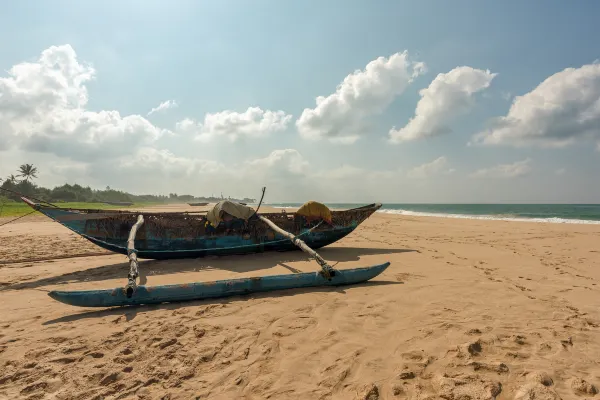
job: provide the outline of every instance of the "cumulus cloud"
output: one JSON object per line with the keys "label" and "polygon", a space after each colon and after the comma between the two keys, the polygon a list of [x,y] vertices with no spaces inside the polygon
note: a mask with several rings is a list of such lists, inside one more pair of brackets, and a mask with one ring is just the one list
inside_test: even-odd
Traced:
{"label": "cumulus cloud", "polygon": [[87,160],[110,157],[115,158],[129,154],[137,146],[150,144],[156,141],[166,131],[153,125],[142,117],[135,115],[123,117],[116,111],[108,111],[92,112],[80,110],[71,110],[64,112],[56,112],[46,120],[38,124],[29,125],[30,132],[21,132],[23,140],[22,147],[30,151],[47,152],[76,160]]}
{"label": "cumulus cloud", "polygon": [[[116,110],[95,111],[86,110],[89,98],[86,84],[94,79],[96,72],[92,66],[79,61],[73,48],[68,45],[46,48],[35,62],[26,62],[14,65],[0,81],[0,149],[5,150],[1,159],[12,158],[11,165],[26,157],[30,161],[32,151],[36,153],[37,166],[44,171],[40,176],[39,184],[62,183],[66,179],[100,187],[107,185],[133,191],[152,191],[159,193],[168,190],[181,190],[198,194],[235,188],[245,195],[272,179],[284,176],[302,177],[309,163],[294,149],[275,150],[263,158],[255,157],[229,166],[214,160],[178,155],[163,146],[169,143],[158,139],[173,132],[156,126],[140,115],[123,116]],[[281,111],[264,111],[257,107],[250,107],[244,112],[225,111],[206,115],[201,124],[189,118],[176,124],[177,131],[190,132],[201,140],[222,137],[234,140],[241,136],[257,137],[286,129],[293,117]],[[169,100],[152,109],[149,115],[177,106],[175,101]],[[282,195],[291,187],[281,184],[272,192]],[[299,190],[298,180],[294,180],[295,188]]]}
{"label": "cumulus cloud", "polygon": [[49,173],[47,174],[63,179],[62,184],[65,178],[71,181],[80,181],[85,180],[85,177],[89,175],[90,169],[90,165],[86,163],[82,162],[66,160],[60,158],[55,162],[49,165],[49,168],[43,170],[43,174]]}
{"label": "cumulus cloud", "polygon": [[178,104],[173,100],[168,100],[161,103],[156,107],[152,108],[148,113],[147,116],[149,116],[155,113],[161,112],[170,109],[178,107]]}
{"label": "cumulus cloud", "polygon": [[497,74],[463,65],[445,73],[438,74],[428,87],[420,91],[421,98],[418,103],[415,112],[415,116],[411,118],[406,126],[398,130],[392,128],[389,132],[390,142],[398,143],[435,136],[451,132],[449,125],[458,115],[464,114],[470,110],[474,102],[473,98],[475,94],[489,87],[493,79]]}
{"label": "cumulus cloud", "polygon": [[453,173],[455,170],[451,168],[448,168],[448,162],[446,156],[442,156],[430,162],[420,165],[411,169],[407,173],[408,178],[425,178],[433,176],[442,174],[447,175]]}
{"label": "cumulus cloud", "polygon": [[[119,181],[146,179],[147,181],[155,183],[168,178],[169,182],[187,182],[195,186],[197,182],[208,183],[215,187],[215,191],[222,190],[223,186],[230,188],[234,186],[250,187],[257,189],[266,183],[262,181],[266,178],[270,180],[280,178],[286,179],[292,177],[301,178],[310,174],[309,164],[304,158],[301,153],[294,149],[275,149],[264,157],[254,158],[227,165],[221,162],[199,158],[178,156],[166,149],[159,149],[148,147],[142,147],[129,157],[120,159],[101,169],[101,174],[119,175]],[[190,192],[205,191],[205,187],[197,187],[197,191],[190,188]]]}
{"label": "cumulus cloud", "polygon": [[[260,193],[260,187],[268,185],[270,201],[301,201],[315,198],[324,201],[380,200],[381,192],[396,193],[398,179],[406,179],[406,172],[384,170],[380,171],[346,165],[336,168],[335,157],[327,161],[327,166],[313,165],[297,150],[290,148],[270,149],[261,154],[249,154],[248,159],[225,164],[215,155],[214,147],[200,155],[180,142],[171,148],[168,136],[171,132],[152,123],[142,115],[123,115],[115,110],[89,110],[88,84],[97,76],[94,67],[80,60],[71,45],[49,47],[34,61],[18,63],[0,76],[0,149],[0,166],[3,177],[21,162],[33,162],[41,171],[36,183],[45,186],[62,184],[66,181],[101,188],[107,185],[134,193],[165,193],[174,191],[202,195],[222,193],[233,196],[250,196]],[[323,137],[340,142],[350,142],[365,132],[353,126],[365,126],[366,119],[383,111],[424,68],[422,64],[409,61],[405,53],[372,61],[364,71],[359,71],[346,78],[335,94],[318,100],[316,108],[304,114],[305,127],[317,126],[333,115],[338,135],[327,131]],[[197,121],[190,118],[177,122],[175,131],[203,140],[219,138],[234,141],[244,137],[259,137],[287,130],[293,117],[282,111],[273,111],[252,107],[238,112],[229,110],[207,114]],[[146,114],[153,115],[176,106],[176,101],[168,100],[158,105]]]}
{"label": "cumulus cloud", "polygon": [[293,149],[284,149],[280,150],[273,150],[267,157],[254,160],[247,163],[251,171],[255,166],[264,171],[283,172],[300,175],[307,172],[309,164],[297,150]]}
{"label": "cumulus cloud", "polygon": [[[0,149],[5,150],[12,148],[51,154],[70,160],[92,163],[96,160],[119,160],[123,157],[131,155],[135,149],[144,148],[147,155],[154,151],[152,156],[164,161],[166,166],[177,164],[177,159],[166,150],[155,149],[158,139],[173,132],[156,126],[140,115],[123,116],[116,110],[91,111],[86,109],[89,97],[86,84],[95,78],[96,72],[93,66],[79,61],[74,49],[69,45],[48,47],[35,62],[24,62],[14,65],[0,81]],[[179,132],[190,132],[200,140],[207,140],[220,136],[234,141],[241,136],[262,136],[285,129],[293,118],[282,111],[264,111],[258,107],[250,107],[244,112],[224,111],[206,115],[202,124],[186,118],[175,125]],[[167,100],[151,110],[148,115],[178,106],[174,100]]]}
{"label": "cumulus cloud", "polygon": [[259,107],[249,107],[245,112],[241,113],[229,110],[213,113],[207,113],[202,123],[191,119],[185,119],[176,123],[176,131],[192,135],[198,140],[203,141],[209,141],[218,137],[224,137],[233,142],[242,137],[263,137],[275,132],[284,131],[288,126],[293,116],[280,111],[263,110]]}
{"label": "cumulus cloud", "polygon": [[194,158],[182,157],[177,156],[167,149],[159,149],[147,147],[140,149],[134,153],[132,157],[122,159],[118,165],[119,170],[125,171],[128,170],[138,170],[146,172],[150,171],[154,174],[172,174],[179,177],[184,176],[188,177],[197,174],[214,174],[222,171],[226,168],[220,163],[213,161]]}
{"label": "cumulus cloud", "polygon": [[316,98],[316,107],[312,109],[305,109],[296,123],[297,128],[301,136],[306,139],[319,139],[326,138],[339,143],[348,144],[355,142],[360,136],[365,134],[366,118],[380,114],[388,107],[395,98],[405,91],[406,87],[418,76],[426,72],[424,63],[410,61],[406,51],[402,53],[396,53],[388,58],[380,57],[368,63],[365,69],[356,71],[348,75],[337,88],[335,92],[327,97],[320,96]]}
{"label": "cumulus cloud", "polygon": [[471,177],[478,178],[514,178],[528,175],[532,171],[531,162],[529,158],[524,160],[515,162],[510,164],[502,164],[492,167],[480,169],[471,174]]}
{"label": "cumulus cloud", "polygon": [[93,79],[95,75],[94,67],[79,62],[73,48],[69,45],[51,47],[43,51],[37,62],[23,62],[12,67],[8,72],[8,77],[0,78],[0,128],[10,144],[15,144],[27,150],[51,153],[77,160],[87,160],[103,157],[109,154],[113,157],[129,153],[131,148],[156,141],[166,131],[155,126],[139,115],[134,115],[123,117],[116,111],[105,111],[95,112],[84,109],[88,101],[88,93],[85,83]]}
{"label": "cumulus cloud", "polygon": [[339,167],[331,169],[326,169],[315,171],[310,174],[310,179],[322,180],[328,183],[328,184],[336,182],[344,182],[355,187],[358,181],[362,185],[368,182],[384,184],[382,181],[402,178],[403,173],[401,169],[383,170],[377,170],[362,168],[347,164],[344,164]]}
{"label": "cumulus cloud", "polygon": [[542,147],[562,147],[573,143],[577,140],[595,140],[600,146],[600,64],[591,64],[576,68],[568,68],[549,77],[530,92],[515,98],[507,115],[492,121],[490,128],[475,135],[472,144],[527,146],[536,145]]}

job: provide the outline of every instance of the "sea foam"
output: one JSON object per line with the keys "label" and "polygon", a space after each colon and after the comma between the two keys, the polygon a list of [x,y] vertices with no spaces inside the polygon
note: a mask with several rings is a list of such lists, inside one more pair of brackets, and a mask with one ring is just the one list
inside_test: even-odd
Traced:
{"label": "sea foam", "polygon": [[600,224],[600,221],[596,220],[568,219],[555,217],[543,218],[530,218],[500,215],[478,215],[458,214],[436,213],[420,212],[398,209],[381,209],[376,212],[382,213],[403,215],[410,216],[440,217],[445,218],[471,219],[480,220],[493,220],[517,222],[557,223],[568,224]]}

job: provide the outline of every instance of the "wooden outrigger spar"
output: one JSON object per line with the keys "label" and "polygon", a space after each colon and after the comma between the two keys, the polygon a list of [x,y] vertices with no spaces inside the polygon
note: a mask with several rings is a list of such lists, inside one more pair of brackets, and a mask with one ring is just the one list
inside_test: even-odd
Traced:
{"label": "wooden outrigger spar", "polygon": [[134,294],[129,298],[123,287],[103,290],[71,291],[49,291],[49,297],[66,304],[83,307],[107,307],[156,304],[171,302],[198,300],[272,291],[313,287],[350,285],[365,282],[381,274],[391,263],[387,262],[382,264],[340,271],[330,280],[325,279],[319,272],[314,272],[221,280],[217,281],[155,286],[138,286]]}
{"label": "wooden outrigger spar", "polygon": [[[377,204],[344,211],[334,211],[330,223],[323,221],[308,221],[297,215],[288,216],[282,213],[253,214],[247,221],[231,220],[219,223],[212,231],[206,216],[187,213],[135,213],[120,211],[69,209],[44,206],[22,197],[27,204],[100,246],[127,255],[129,259],[128,283],[123,287],[104,290],[72,291],[50,291],[49,297],[70,305],[86,307],[106,307],[204,299],[249,293],[305,287],[346,285],[360,283],[376,277],[389,266],[389,262],[368,267],[344,270],[335,270],[313,249],[327,245],[347,235],[382,205]],[[317,261],[321,268],[319,272],[280,275],[172,285],[148,286],[137,286],[139,274],[138,257],[161,259],[201,256],[211,254],[245,254],[253,252],[271,250],[290,250],[297,247]],[[128,228],[125,247],[122,240],[124,227]],[[296,230],[295,234],[283,228],[286,224]]]}

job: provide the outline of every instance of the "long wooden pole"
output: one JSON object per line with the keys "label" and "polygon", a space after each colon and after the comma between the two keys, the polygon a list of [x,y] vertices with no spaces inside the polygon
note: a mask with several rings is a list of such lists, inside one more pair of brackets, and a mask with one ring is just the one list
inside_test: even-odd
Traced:
{"label": "long wooden pole", "polygon": [[137,285],[136,281],[139,275],[139,272],[137,256],[137,251],[134,244],[136,235],[139,228],[144,222],[143,215],[139,215],[136,223],[132,227],[128,238],[127,247],[127,254],[130,261],[130,268],[128,276],[128,283],[126,287],[126,294],[128,298],[131,298],[136,289]]}
{"label": "long wooden pole", "polygon": [[322,269],[322,274],[326,279],[331,280],[331,277],[335,276],[335,269],[329,265],[327,263],[317,252],[312,249],[307,245],[302,240],[290,233],[284,230],[268,219],[262,216],[258,216],[260,220],[267,224],[270,228],[281,235],[288,237],[292,242],[302,250],[307,253],[314,258],[318,262]]}

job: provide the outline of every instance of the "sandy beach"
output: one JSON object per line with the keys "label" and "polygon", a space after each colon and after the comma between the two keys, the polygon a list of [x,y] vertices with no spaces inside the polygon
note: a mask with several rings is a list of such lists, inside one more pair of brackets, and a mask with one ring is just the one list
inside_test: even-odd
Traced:
{"label": "sandy beach", "polygon": [[[318,252],[340,269],[392,262],[384,273],[369,283],[348,287],[293,290],[217,300],[103,310],[71,307],[48,298],[47,291],[54,289],[102,289],[125,285],[127,273],[126,257],[106,252],[45,217],[28,217],[0,228],[0,399],[488,399],[594,399],[600,384],[600,225],[533,223],[404,216],[376,213],[348,237]],[[301,251],[172,261],[141,261],[141,284],[154,285],[317,270],[318,265]]]}

